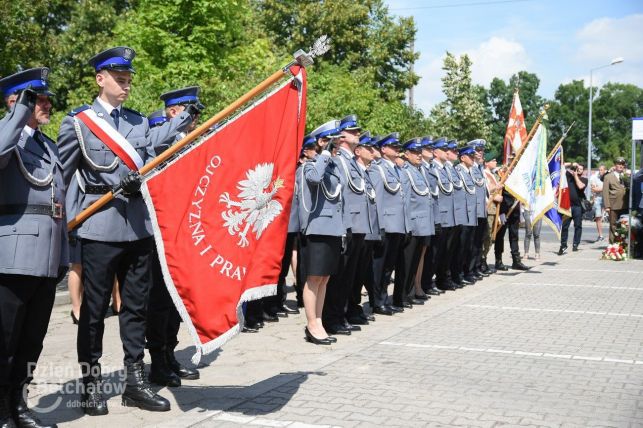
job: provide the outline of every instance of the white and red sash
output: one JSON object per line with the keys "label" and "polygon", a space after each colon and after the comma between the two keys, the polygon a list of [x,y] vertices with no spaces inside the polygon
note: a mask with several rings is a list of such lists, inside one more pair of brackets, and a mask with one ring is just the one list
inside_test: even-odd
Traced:
{"label": "white and red sash", "polygon": [[76,114],[76,117],[83,122],[98,139],[109,147],[124,163],[130,170],[138,171],[144,164],[143,160],[133,146],[115,129],[105,120],[97,115],[93,109],[88,109]]}

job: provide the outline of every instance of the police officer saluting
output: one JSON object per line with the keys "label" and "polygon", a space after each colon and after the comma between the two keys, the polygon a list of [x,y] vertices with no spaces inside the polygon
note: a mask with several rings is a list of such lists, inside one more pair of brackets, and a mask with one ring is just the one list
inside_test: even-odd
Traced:
{"label": "police officer saluting", "polygon": [[131,64],[135,54],[132,48],[118,47],[101,52],[89,60],[95,70],[99,94],[91,105],[85,105],[70,112],[61,124],[58,141],[65,172],[65,180],[68,184],[72,174],[78,169],[84,191],[80,196],[82,209],[113,189],[118,189],[122,192],[78,228],[78,236],[81,240],[84,295],[80,313],[77,344],[78,358],[82,370],[84,389],[81,405],[87,415],[103,415],[108,413],[107,403],[101,392],[102,381],[100,363],[105,318],[114,277],[118,278],[121,289],[122,303],[119,320],[126,372],[126,387],[122,397],[123,404],[153,411],[166,411],[170,409],[169,402],[152,391],[145,379],[143,359],[144,354],[147,301],[151,284],[151,266],[153,254],[153,234],[149,214],[140,193],[141,178],[137,170],[154,157],[148,122],[146,118],[137,112],[121,106],[129,96],[134,70]]}
{"label": "police officer saluting", "polygon": [[[175,387],[181,385],[181,379],[195,380],[199,378],[198,370],[182,366],[175,358],[174,350],[178,343],[178,333],[180,326],[180,317],[172,301],[164,281],[158,255],[155,249],[152,265],[152,285],[150,293],[146,332],[147,346],[150,352],[151,362],[149,380],[157,385]],[[184,131],[189,131],[195,127],[200,112],[204,107],[198,99],[199,86],[194,86],[171,91],[159,96],[166,103],[163,117],[158,111],[149,121],[155,154],[160,154],[185,136]]]}
{"label": "police officer saluting", "polygon": [[66,273],[68,262],[67,228],[63,207],[65,196],[63,176],[57,147],[53,141],[39,130],[39,126],[49,123],[51,104],[48,83],[48,68],[35,68],[18,73],[0,80],[0,89],[10,111],[0,122],[0,323],[1,327],[0,350],[0,427],[28,426],[32,427],[55,426],[45,425],[32,414],[26,404],[27,388],[39,357],[54,301],[56,282]]}

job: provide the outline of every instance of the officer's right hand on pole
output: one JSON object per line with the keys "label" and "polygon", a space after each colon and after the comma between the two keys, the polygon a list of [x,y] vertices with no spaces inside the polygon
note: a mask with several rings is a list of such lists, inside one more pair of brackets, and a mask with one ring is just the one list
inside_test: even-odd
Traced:
{"label": "officer's right hand on pole", "polygon": [[37,96],[36,92],[29,88],[26,88],[19,93],[16,103],[24,105],[32,112],[35,110],[35,106],[37,101]]}
{"label": "officer's right hand on pole", "polygon": [[142,182],[142,177],[139,173],[135,171],[130,171],[126,176],[121,179],[119,187],[122,189],[125,195],[132,195],[137,193],[140,189]]}
{"label": "officer's right hand on pole", "polygon": [[200,109],[198,105],[194,104],[188,104],[185,109],[185,110],[191,117],[193,121],[196,120],[200,113],[202,109]]}

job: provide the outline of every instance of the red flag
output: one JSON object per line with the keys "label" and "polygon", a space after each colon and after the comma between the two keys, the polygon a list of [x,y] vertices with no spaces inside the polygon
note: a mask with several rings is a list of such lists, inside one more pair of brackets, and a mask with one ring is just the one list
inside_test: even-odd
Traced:
{"label": "red flag", "polygon": [[524,114],[517,90],[514,94],[504,141],[503,156],[503,164],[508,166],[508,161],[512,151],[517,152],[520,147],[527,142],[528,133],[527,132],[524,120]]}
{"label": "red flag", "polygon": [[193,361],[198,362],[200,355],[213,351],[239,332],[242,319],[241,303],[275,294],[284,249],[294,184],[295,167],[305,126],[306,70],[295,65],[291,70],[295,76],[266,97],[221,127],[213,134],[146,180],[143,190],[155,230],[155,238],[166,285],[197,347]]}

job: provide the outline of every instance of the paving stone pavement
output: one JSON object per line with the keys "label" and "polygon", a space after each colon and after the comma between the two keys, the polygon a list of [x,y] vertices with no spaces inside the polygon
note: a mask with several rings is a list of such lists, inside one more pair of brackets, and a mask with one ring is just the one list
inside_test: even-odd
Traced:
{"label": "paving stone pavement", "polygon": [[[120,426],[135,427],[152,426],[237,427],[241,426],[292,427],[452,426],[481,427],[512,426],[576,427],[598,426],[643,427],[643,261],[618,262],[600,261],[600,247],[584,243],[581,251],[558,257],[555,243],[544,243],[541,261],[526,260],[532,269],[525,273],[511,272],[495,275],[475,285],[431,299],[427,304],[391,317],[377,316],[377,321],[348,337],[339,337],[338,343],[327,347],[314,346],[303,341],[304,315],[292,316],[265,327],[259,334],[241,334],[213,356],[205,356],[200,381],[187,381],[182,388],[161,388],[160,393],[172,401],[172,412],[150,413],[121,406],[118,394],[122,355],[116,318],[107,319],[104,365],[114,390],[109,396],[110,415],[92,418],[81,415],[74,388],[79,372],[76,366],[75,340],[76,330],[69,319],[69,306],[56,306],[30,398],[31,406],[56,408],[41,417],[65,427]],[[187,363],[193,351],[186,332],[182,328],[179,359]]]}

